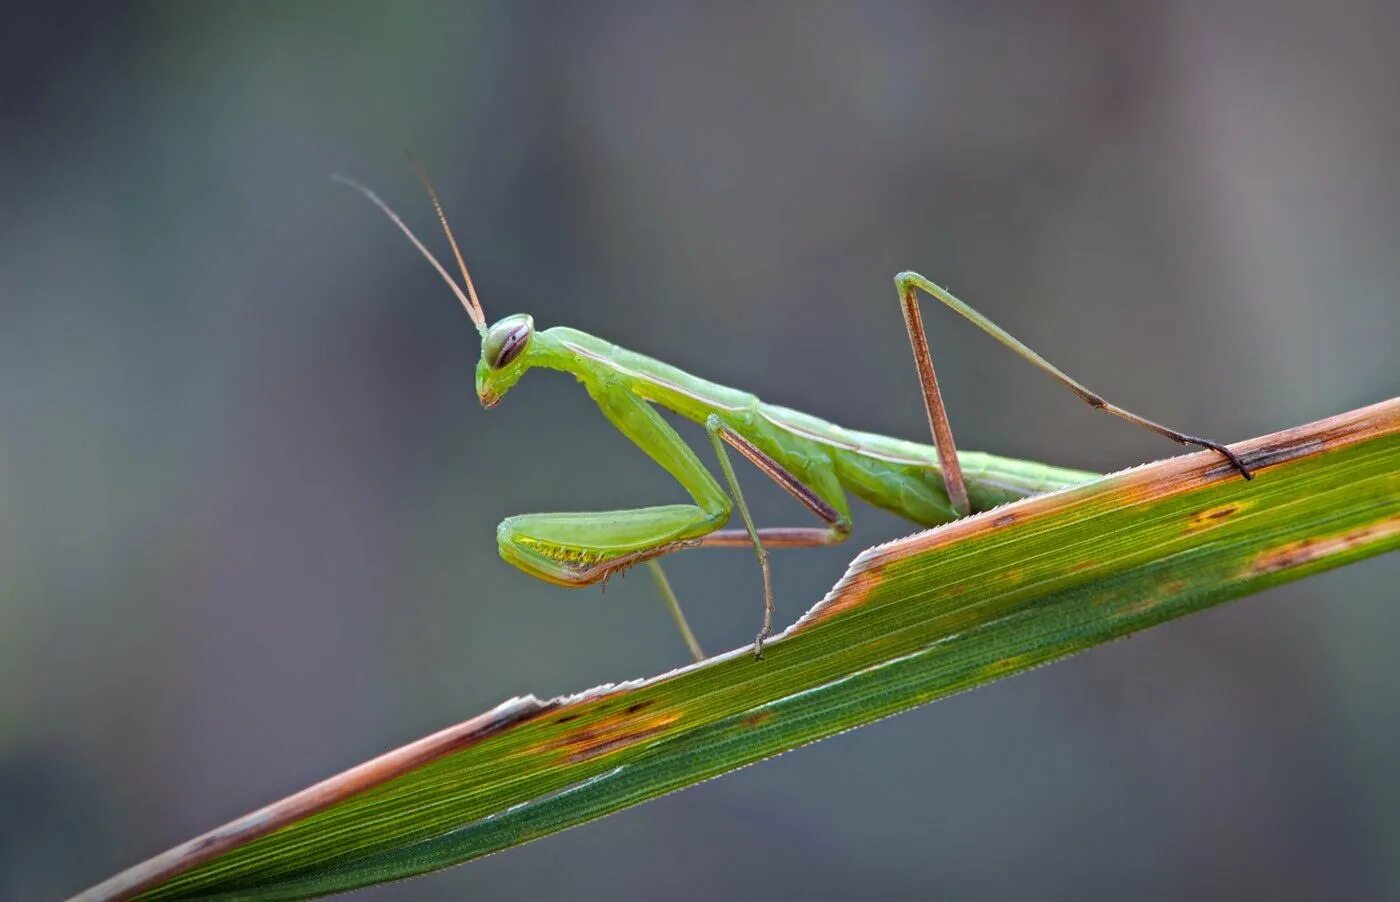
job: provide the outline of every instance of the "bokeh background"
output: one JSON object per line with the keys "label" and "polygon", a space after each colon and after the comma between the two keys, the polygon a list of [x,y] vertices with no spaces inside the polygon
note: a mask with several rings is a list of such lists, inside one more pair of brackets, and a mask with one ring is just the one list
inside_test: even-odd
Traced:
{"label": "bokeh background", "polygon": [[[410,149],[436,174],[491,317],[526,310],[543,326],[565,323],[840,423],[918,438],[927,429],[890,278],[907,267],[939,279],[1086,382],[1128,407],[1197,433],[1234,441],[1393,396],[1400,384],[1400,103],[1400,5],[1379,3],[1099,4],[590,4],[6,4],[0,34],[0,873],[0,898],[54,898],[333,772],[525,691],[548,695],[665,670],[686,656],[645,576],[573,593],[533,581],[497,559],[493,526],[508,513],[675,501],[679,490],[608,426],[575,383],[551,373],[530,378],[488,415],[473,400],[474,329],[435,276],[376,212],[326,175],[341,171],[372,183],[439,247],[430,211],[403,156]],[[584,827],[426,879],[368,892],[378,898],[830,898],[979,897],[1378,898],[1400,894],[1400,612],[1393,556],[1282,588],[832,740]],[[1093,413],[964,323],[930,310],[931,337],[962,446],[1105,471],[1173,453],[1175,447]],[[705,644],[718,650],[747,642],[758,614],[757,576],[748,555],[711,550],[677,556],[669,569]],[[819,598],[859,547],[910,531],[895,518],[862,508],[847,547],[775,556],[782,622]],[[759,477],[744,476],[761,520],[797,523],[803,513]]]}

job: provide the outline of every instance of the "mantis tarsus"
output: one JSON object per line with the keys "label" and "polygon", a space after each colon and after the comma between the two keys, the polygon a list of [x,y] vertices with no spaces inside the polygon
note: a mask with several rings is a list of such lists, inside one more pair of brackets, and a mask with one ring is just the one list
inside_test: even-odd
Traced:
{"label": "mantis tarsus", "polygon": [[[578,330],[561,326],[537,331],[529,314],[514,314],[489,325],[435,189],[418,168],[462,275],[464,286],[458,284],[396,213],[370,189],[340,176],[382,210],[438,272],[462,304],[481,335],[481,356],[475,374],[477,395],[484,408],[494,407],[529,369],[541,367],[574,374],[610,422],[679,482],[694,502],[606,512],[547,513],[512,516],[499,523],[497,537],[501,557],[535,577],[566,587],[586,587],[637,563],[647,562],[693,656],[704,657],[656,558],[689,547],[750,547],[759,561],[763,585],[763,620],[753,648],[761,659],[764,640],[771,635],[774,601],[766,548],[828,545],[844,541],[852,527],[847,492],[923,526],[940,524],[1023,497],[1084,482],[1096,474],[975,452],[956,452],[920,316],[917,291],[926,292],[1071,390],[1088,404],[1179,443],[1214,449],[1248,480],[1250,470],[1225,446],[1164,427],[1105,401],[941,287],[914,272],[900,273],[895,280],[930,422],[934,446],[850,430],[801,412],[761,402],[756,396],[699,377]],[[821,521],[822,526],[756,528],[725,449],[736,450]],[[704,426],[730,493],[724,489],[653,405],[659,405]],[[723,529],[737,505],[744,529]]]}

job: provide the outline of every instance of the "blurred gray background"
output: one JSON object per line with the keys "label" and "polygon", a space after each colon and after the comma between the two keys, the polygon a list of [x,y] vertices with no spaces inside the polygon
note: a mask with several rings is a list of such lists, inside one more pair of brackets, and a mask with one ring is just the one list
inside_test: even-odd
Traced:
{"label": "blurred gray background", "polygon": [[[890,277],[908,267],[938,279],[1112,400],[1187,430],[1230,441],[1329,415],[1397,393],[1400,107],[1396,4],[909,4],[325,4],[7,5],[0,28],[0,792],[0,898],[59,896],[326,775],[525,691],[548,695],[669,669],[686,655],[645,575],[574,593],[531,580],[496,557],[494,524],[509,513],[679,501],[679,490],[608,425],[574,382],[541,373],[487,414],[472,394],[478,336],[434,274],[371,207],[326,176],[339,171],[372,183],[440,248],[404,151],[413,150],[436,176],[491,317],[528,310],[542,326],[565,323],[847,425],[921,438],[927,430]],[[1377,898],[1400,893],[1400,614],[1394,556],[1273,591],[806,749],[593,824],[432,877],[371,892],[379,898],[829,898],[978,897]],[[962,446],[1104,471],[1172,454],[1175,447],[1092,412],[966,324],[930,309],[931,337]],[[757,574],[748,555],[711,550],[677,556],[669,570],[708,648],[748,642],[758,614]],[[858,549],[911,527],[863,507],[847,547],[775,555],[781,622],[791,622],[826,590]],[[744,475],[761,520],[798,523],[803,512],[760,478]]]}

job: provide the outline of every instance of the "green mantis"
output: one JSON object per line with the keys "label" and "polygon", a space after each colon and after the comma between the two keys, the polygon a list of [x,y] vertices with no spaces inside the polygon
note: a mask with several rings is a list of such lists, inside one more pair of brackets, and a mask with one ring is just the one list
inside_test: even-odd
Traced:
{"label": "green mantis", "polygon": [[[1226,446],[1163,426],[1108,403],[941,287],[914,272],[900,273],[895,280],[935,443],[931,446],[848,429],[792,409],[764,403],[755,395],[709,381],[581,331],[560,326],[537,331],[529,314],[514,314],[489,324],[436,192],[419,170],[463,277],[461,287],[389,206],[368,188],[343,178],[384,212],[451,287],[481,335],[481,356],[475,374],[477,396],[484,408],[493,408],[530,369],[552,369],[575,376],[608,420],[678,482],[693,502],[602,512],[541,513],[512,516],[499,523],[497,537],[501,557],[528,574],[565,587],[586,587],[635,564],[647,563],[694,657],[703,656],[657,559],[680,549],[699,547],[748,547],[758,559],[763,585],[763,622],[754,642],[754,656],[761,658],[764,641],[771,635],[774,603],[768,548],[829,545],[843,541],[852,530],[848,493],[923,526],[940,524],[1014,500],[1088,481],[1096,474],[975,452],[956,451],[917,304],[920,290],[949,307],[1095,407],[1178,443],[1214,449],[1247,479],[1252,474]],[[820,521],[818,526],[756,527],[737,481],[728,449],[752,463]],[[714,477],[691,448],[656,411],[657,405],[704,426],[728,492]],[[724,528],[737,506],[744,528]]]}

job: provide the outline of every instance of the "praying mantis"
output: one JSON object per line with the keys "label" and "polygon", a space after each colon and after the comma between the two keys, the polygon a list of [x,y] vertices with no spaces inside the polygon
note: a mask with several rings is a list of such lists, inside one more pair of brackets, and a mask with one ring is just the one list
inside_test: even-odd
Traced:
{"label": "praying mantis", "polygon": [[[771,633],[775,607],[768,548],[833,545],[845,540],[853,528],[847,492],[922,526],[935,526],[1015,500],[1089,481],[1098,474],[983,453],[957,451],[936,376],[919,306],[919,291],[939,301],[1096,408],[1181,444],[1217,451],[1247,480],[1251,470],[1225,445],[1176,431],[1109,403],[946,290],[913,271],[898,274],[895,283],[930,425],[933,445],[847,429],[802,412],[763,402],[752,394],[705,379],[564,325],[538,331],[530,314],[513,314],[489,324],[437,193],[424,171],[415,164],[462,275],[461,286],[391,207],[369,188],[339,175],[334,178],[361,192],[393,222],[446,282],[481,335],[481,355],[475,370],[476,393],[483,408],[495,407],[526,372],[539,367],[575,375],[608,421],[678,482],[693,502],[602,512],[541,513],[510,516],[498,524],[497,539],[501,558],[532,576],[568,588],[586,587],[636,564],[646,562],[688,648],[697,661],[705,656],[657,559],[682,549],[700,547],[751,547],[760,567],[763,598],[762,624],[752,646],[757,659]],[[820,527],[756,527],[737,480],[728,448],[749,461],[820,521]],[[704,426],[728,492],[658,412],[657,405]],[[724,528],[737,506],[744,528]]]}

